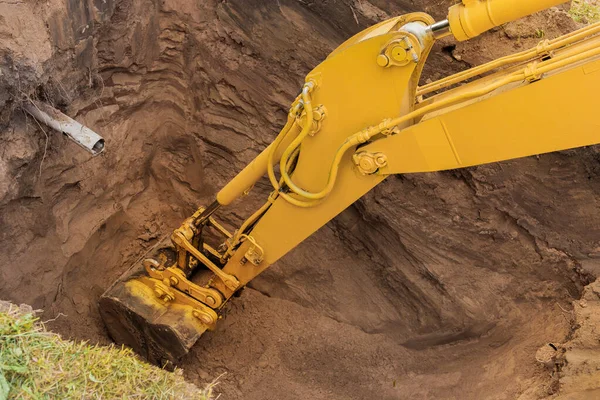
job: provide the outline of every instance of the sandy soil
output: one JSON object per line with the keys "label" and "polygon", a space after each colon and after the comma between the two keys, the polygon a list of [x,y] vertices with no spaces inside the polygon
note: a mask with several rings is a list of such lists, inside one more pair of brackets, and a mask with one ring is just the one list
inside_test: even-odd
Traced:
{"label": "sandy soil", "polygon": [[[0,3],[0,297],[45,309],[45,318],[59,318],[50,326],[67,337],[109,343],[95,304],[101,293],[140,255],[201,204],[208,204],[217,190],[275,137],[306,73],[347,37],[387,16],[422,9],[441,19],[450,1],[359,1],[315,2],[244,0],[82,2],[54,0],[44,3],[26,0]],[[204,336],[182,364],[190,381],[201,384],[226,371],[221,388],[225,399],[354,399],[377,398],[536,399],[555,394],[562,386],[565,396],[584,389],[564,381],[568,368],[547,367],[535,360],[539,348],[566,343],[552,360],[569,366],[569,344],[579,323],[572,306],[600,269],[600,152],[596,147],[458,171],[390,178],[257,279],[230,306],[217,331]],[[500,28],[470,43],[456,45],[447,40],[436,47],[424,79],[434,79],[538,42],[540,35],[550,38],[576,27],[566,14],[555,10]],[[43,131],[17,107],[28,96],[44,99],[106,136],[107,152],[93,159],[57,133]],[[231,226],[239,224],[258,204],[269,188],[263,181],[245,203],[238,203],[220,216]]]}

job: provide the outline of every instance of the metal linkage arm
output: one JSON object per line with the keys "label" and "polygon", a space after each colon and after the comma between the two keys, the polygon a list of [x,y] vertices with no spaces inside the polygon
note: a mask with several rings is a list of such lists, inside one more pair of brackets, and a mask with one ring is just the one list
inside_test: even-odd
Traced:
{"label": "metal linkage arm", "polygon": [[[597,89],[600,85],[600,37],[594,37],[581,43],[575,44],[555,53],[552,58],[540,62],[534,61],[520,69],[512,69],[455,89],[433,99],[425,106],[414,112],[423,114],[421,121],[391,136],[379,139],[359,150],[354,157],[374,155],[385,158],[385,164],[374,173],[382,175],[445,170],[465,167],[557,151],[600,143],[600,123],[594,116],[597,112]],[[428,113],[422,113],[427,109],[435,110]],[[446,102],[447,107],[438,107]]]}

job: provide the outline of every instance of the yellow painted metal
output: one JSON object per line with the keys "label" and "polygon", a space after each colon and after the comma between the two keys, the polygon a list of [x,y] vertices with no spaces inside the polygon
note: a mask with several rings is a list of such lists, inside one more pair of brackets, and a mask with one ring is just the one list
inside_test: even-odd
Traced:
{"label": "yellow painted metal", "polygon": [[[227,184],[217,195],[217,199],[218,203],[224,206],[229,205],[236,199],[240,197],[262,177],[266,174],[269,156],[274,144],[268,147],[258,156],[242,171]],[[333,58],[339,53],[361,42],[374,38],[379,38],[379,39],[390,32],[395,32],[403,25],[409,22],[421,22],[424,24],[429,24],[433,23],[433,19],[428,15],[424,13],[412,13],[387,20],[380,23],[361,32],[348,40],[338,47],[328,58]],[[282,155],[284,151],[300,132],[299,130],[287,136],[279,146],[273,157],[278,160]],[[286,125],[283,130],[290,129],[290,126]],[[377,49],[377,55],[381,49]],[[288,120],[288,124],[293,121]],[[348,72],[352,71],[351,67]]]}
{"label": "yellow painted metal", "polygon": [[546,40],[542,41],[534,48],[494,60],[490,62],[467,70],[437,81],[430,83],[418,88],[417,92],[417,96],[422,96],[432,92],[440,90],[474,77],[479,76],[494,70],[500,68],[513,64],[526,61],[538,56],[543,56],[551,53],[551,52],[595,34],[600,33],[600,21],[579,30],[552,40]]}
{"label": "yellow painted metal", "polygon": [[398,30],[402,26],[409,22],[420,22],[430,26],[434,21],[431,16],[425,13],[411,13],[396,17],[383,21],[360,32],[344,42],[329,55],[328,58],[334,57],[339,53],[346,50],[348,48],[366,40]]}
{"label": "yellow painted metal", "polygon": [[[170,291],[171,297],[167,298],[164,296],[159,295],[160,291],[157,293],[156,285],[161,285],[161,281],[146,277],[140,277],[135,280],[127,282],[126,287],[136,298],[143,300],[146,306],[155,310],[154,313],[158,320],[169,314],[167,309],[171,307],[184,309],[188,316],[194,319],[199,326],[198,329],[211,330],[215,328],[218,317],[215,311],[204,304],[191,298],[180,292],[175,290]],[[149,291],[148,288],[154,288],[154,291]]]}
{"label": "yellow painted metal", "polygon": [[450,8],[448,17],[452,33],[457,40],[464,41],[477,36],[484,32],[508,22],[516,20],[537,12],[567,2],[564,0],[463,0],[462,3],[456,5]]}
{"label": "yellow painted metal", "polygon": [[178,230],[173,233],[172,238],[173,243],[193,256],[197,260],[201,262],[204,266],[210,270],[231,290],[236,290],[241,286],[235,277],[228,274],[223,271],[216,265],[203,253],[192,245],[182,233]]}
{"label": "yellow painted metal", "polygon": [[187,294],[194,299],[213,308],[218,308],[223,304],[221,295],[217,290],[201,287],[189,281],[182,270],[175,266],[167,268],[162,268],[155,260],[149,259],[144,264],[145,270],[149,277],[161,282],[166,286],[171,287]]}
{"label": "yellow painted metal", "polygon": [[[220,205],[225,206],[229,205],[245,193],[261,178],[266,174],[269,155],[271,149],[273,145],[270,145],[235,177],[225,187],[221,189],[217,195],[217,200]],[[281,157],[284,147],[290,144],[294,137],[295,136],[291,135],[286,137],[282,147],[276,154],[276,157]]]}
{"label": "yellow painted metal", "polygon": [[597,108],[597,89],[600,85],[600,37],[596,36],[579,43],[575,43],[556,52],[553,57],[544,61],[539,60],[491,76],[434,97],[426,106],[418,108],[413,112],[423,117],[420,122],[391,137],[379,140],[361,149],[367,152],[382,152],[387,155],[389,162],[377,172],[382,175],[396,173],[427,172],[466,167],[600,143],[600,122],[590,117]]}
{"label": "yellow painted metal", "polygon": [[[537,51],[525,53],[517,60],[521,65],[435,97],[415,109],[413,99],[400,100],[400,117],[376,120],[374,114],[393,117],[395,111],[385,108],[394,102],[389,89],[377,89],[372,79],[385,71],[376,61],[360,63],[359,70],[345,66],[344,53],[355,60],[374,58],[350,51],[377,53],[360,42],[360,46],[349,47],[319,66],[308,78],[319,82],[312,103],[326,105],[330,113],[323,133],[337,140],[329,143],[318,136],[304,143],[298,166],[292,178],[305,190],[319,190],[327,184],[330,161],[341,154],[338,182],[323,202],[310,209],[298,208],[280,198],[265,212],[251,233],[254,239],[264,247],[265,257],[263,263],[257,266],[247,263],[244,256],[251,244],[243,243],[224,269],[239,279],[241,284],[246,283],[375,185],[388,173],[431,171],[468,166],[591,144],[600,143],[600,133],[595,128],[599,124],[589,118],[595,105],[593,88],[599,87],[592,70],[600,51],[597,38],[580,40],[596,31],[585,27],[581,32],[567,35],[555,41],[552,56],[543,62],[540,58],[550,53]],[[366,87],[350,87],[361,91],[361,95],[353,105],[356,95],[346,92],[348,85],[324,80],[329,68],[339,77],[347,67],[355,78],[354,82],[366,82]],[[373,175],[360,175],[370,168],[354,168],[352,158],[359,161],[380,158],[382,164]],[[367,141],[373,141],[359,149],[353,157],[344,151]],[[576,123],[566,117],[571,111],[579,117]],[[577,128],[577,132],[565,134],[569,125]],[[348,134],[356,126],[364,127],[355,134]],[[377,45],[383,49],[389,41],[383,40]],[[411,93],[411,83],[404,87],[405,93]],[[419,77],[413,70],[408,81]],[[336,137],[329,132],[332,126],[336,127]],[[582,98],[587,105],[581,108]]]}
{"label": "yellow painted metal", "polygon": [[[337,51],[307,76],[307,82],[316,82],[316,87],[312,94],[312,105],[323,104],[327,107],[327,115],[318,134],[313,137],[307,136],[303,142],[297,166],[292,176],[295,183],[306,191],[318,192],[328,185],[331,167],[339,153],[340,145],[353,133],[378,122],[385,118],[409,113],[414,105],[414,96],[421,69],[431,44],[422,51],[422,58],[418,65],[414,62],[402,67],[381,68],[377,63],[377,56],[389,45],[407,34],[395,31],[359,41],[354,45],[346,45],[343,51]],[[312,208],[301,208],[278,196],[251,231],[252,238],[264,248],[264,260],[258,266],[248,262],[245,255],[252,244],[244,241],[223,269],[237,278],[244,285],[342,211],[384,179],[376,175],[363,175],[353,166],[352,150],[341,155],[340,166],[336,182],[328,196]],[[432,23],[430,16],[424,20],[423,14],[419,13],[413,16],[421,22]],[[220,282],[214,281],[215,286],[224,293],[231,293]],[[409,22],[412,15],[407,15],[402,21]],[[359,142],[353,142],[350,147],[354,149]],[[299,200],[297,195],[289,194]]]}
{"label": "yellow painted metal", "polygon": [[371,152],[385,152],[389,160],[387,166],[377,172],[382,175],[399,173],[428,172],[466,167],[578,147],[600,143],[600,121],[590,117],[598,112],[597,98],[600,85],[600,60],[596,59],[533,83],[524,83],[507,87],[492,96],[486,96],[477,101],[425,120],[404,130],[397,135],[374,142],[361,150]]}

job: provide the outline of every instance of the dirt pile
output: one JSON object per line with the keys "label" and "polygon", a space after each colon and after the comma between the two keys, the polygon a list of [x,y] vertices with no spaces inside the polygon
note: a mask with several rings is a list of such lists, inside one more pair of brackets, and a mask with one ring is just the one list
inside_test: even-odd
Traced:
{"label": "dirt pile", "polygon": [[[100,293],[140,255],[201,204],[208,204],[217,190],[275,137],[306,73],[348,36],[387,16],[423,9],[440,19],[451,1],[362,1],[313,2],[245,0],[183,2],[179,0],[137,0],[94,2],[53,0],[42,4],[34,1],[0,3],[0,77],[2,114],[0,140],[0,298],[30,303],[58,320],[51,327],[68,337],[108,342],[95,305]],[[227,399],[265,399],[429,398],[502,399],[546,397],[557,389],[551,373],[534,359],[538,347],[565,341],[572,325],[563,312],[600,270],[600,155],[596,147],[452,172],[391,177],[256,280],[232,305],[216,332],[205,335],[183,363],[189,379],[201,383],[227,371],[221,387]],[[474,42],[456,45],[447,40],[435,48],[425,78],[434,79],[506,53],[575,27],[564,13],[554,10],[497,30]],[[27,96],[44,99],[104,135],[108,150],[94,159],[56,133],[48,132],[49,141],[31,118],[17,110]],[[248,200],[219,215],[231,226],[237,226],[264,198],[269,184],[261,182]]]}
{"label": "dirt pile", "polygon": [[600,324],[600,280],[598,280],[586,287],[580,300],[573,303],[573,309],[569,317],[573,319],[575,329],[568,342],[558,348],[554,356],[561,368],[560,374],[558,374],[560,389],[559,399],[569,399],[573,400],[597,398],[600,394],[600,389],[597,384],[599,376],[600,333],[598,328]]}

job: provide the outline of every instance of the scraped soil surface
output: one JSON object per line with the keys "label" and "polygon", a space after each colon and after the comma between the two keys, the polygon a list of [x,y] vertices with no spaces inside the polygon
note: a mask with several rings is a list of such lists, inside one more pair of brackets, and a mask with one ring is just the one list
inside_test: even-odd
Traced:
{"label": "scraped soil surface", "polygon": [[[47,2],[0,0],[0,298],[44,308],[51,329],[71,338],[110,343],[96,307],[99,296],[132,263],[199,206],[209,204],[219,188],[275,138],[307,72],[347,37],[384,18],[413,11],[427,11],[440,20],[451,1],[344,0],[317,2],[249,0],[152,0],[95,1],[51,0]],[[571,341],[574,323],[573,304],[600,270],[600,150],[593,147],[457,171],[391,177],[251,283],[230,305],[217,330],[204,336],[181,363],[189,380],[201,385],[224,373],[220,386],[224,399],[535,399],[582,390],[580,386],[562,384],[560,372],[535,360],[539,348]],[[564,11],[555,9],[500,28],[470,43],[456,44],[447,40],[436,46],[423,79],[435,79],[517,50],[577,28]],[[19,108],[29,98],[43,99],[105,136],[107,150],[94,159],[60,134],[41,127]],[[248,198],[219,214],[229,228],[237,227],[261,202],[270,190],[266,181],[258,184]]]}

